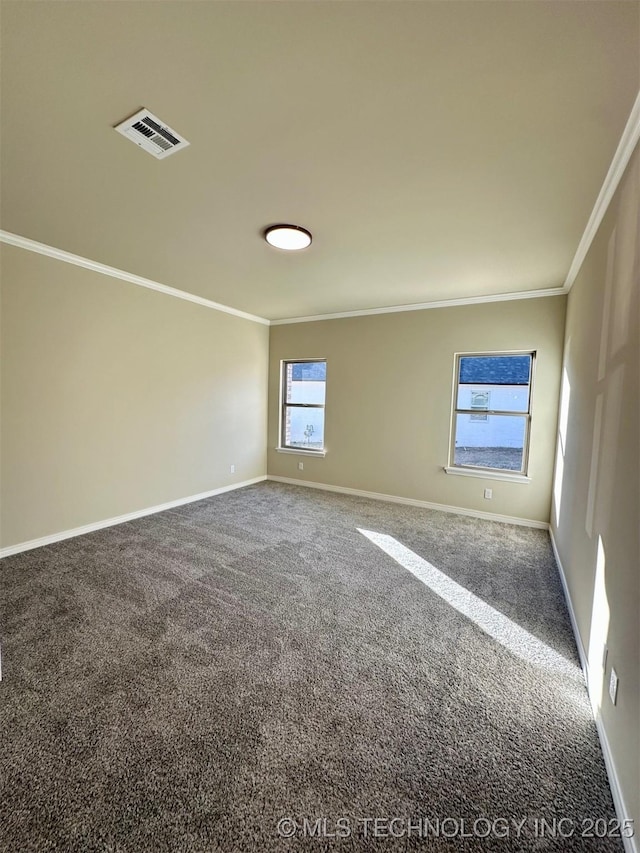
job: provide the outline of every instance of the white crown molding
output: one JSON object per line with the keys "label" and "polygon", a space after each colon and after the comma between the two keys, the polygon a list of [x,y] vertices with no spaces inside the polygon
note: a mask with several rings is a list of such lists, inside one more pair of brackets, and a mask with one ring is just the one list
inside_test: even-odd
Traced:
{"label": "white crown molding", "polygon": [[565,293],[570,290],[577,276],[609,206],[635,148],[640,138],[640,91],[637,96],[614,156],[575,254],[562,289]]}
{"label": "white crown molding", "polygon": [[637,96],[619,143],[604,181],[562,287],[491,295],[395,306],[299,317],[271,321],[271,325],[282,325],[381,314],[478,304],[560,295],[568,293],[576,278],[614,195],[640,137],[640,91]]}
{"label": "white crown molding", "polygon": [[299,486],[393,503],[412,506],[487,520],[545,530],[549,530],[549,524],[546,522],[502,515],[414,499],[339,486],[272,475],[268,475],[266,480]]}
{"label": "white crown molding", "polygon": [[268,326],[283,325],[365,316],[442,308],[563,295],[569,292],[578,274],[640,137],[640,91],[637,96],[614,156],[575,254],[563,286],[530,291],[514,292],[366,309],[271,320],[236,309],[198,296],[38,242],[25,237],[0,230],[0,241],[72,264],[206,307]]}
{"label": "white crown molding", "polygon": [[40,254],[99,273],[219,311],[268,326],[290,324],[362,316],[449,307],[561,295],[565,293],[562,287],[455,299],[360,310],[302,317],[271,320],[236,309],[170,286],[68,252],[10,232],[0,230],[0,241],[32,252]]}
{"label": "white crown molding", "polygon": [[358,310],[275,320],[269,321],[272,326],[356,317],[442,308],[536,298],[552,296],[565,295],[563,288],[559,286],[558,287],[529,291],[516,292],[470,297],[463,297],[454,299],[428,302]]}
{"label": "white crown molding", "polygon": [[6,547],[0,549],[0,559],[12,556],[19,553],[48,545],[71,538],[84,535],[104,528],[121,524],[187,504],[215,496],[267,480],[266,474],[251,479],[161,504],[85,525]]}
{"label": "white crown molding", "polygon": [[[627,808],[612,752],[601,715],[596,712],[594,719],[601,746],[609,781],[616,814],[621,823],[630,817],[631,813]],[[577,620],[570,593],[565,572],[559,553],[552,525],[549,529],[552,546],[576,644],[586,686],[591,702],[592,710],[594,705],[590,692],[590,684],[588,659],[580,633]],[[626,853],[640,853],[637,834],[630,838],[623,837],[623,843]]]}
{"label": "white crown molding", "polygon": [[266,325],[270,324],[269,320],[204,298],[110,266],[67,252],[10,232],[0,230],[0,241],[32,252],[44,255],[63,262],[82,267],[97,273],[118,279],[177,298],[244,319]]}

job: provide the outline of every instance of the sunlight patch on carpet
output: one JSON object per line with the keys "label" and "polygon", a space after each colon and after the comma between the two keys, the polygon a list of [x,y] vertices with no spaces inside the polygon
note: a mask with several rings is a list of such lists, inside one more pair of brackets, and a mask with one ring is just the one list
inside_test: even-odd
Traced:
{"label": "sunlight patch on carpet", "polygon": [[576,680],[582,680],[580,669],[549,646],[451,578],[391,536],[358,528],[359,532],[411,573],[440,597],[519,658],[538,667],[555,671]]}

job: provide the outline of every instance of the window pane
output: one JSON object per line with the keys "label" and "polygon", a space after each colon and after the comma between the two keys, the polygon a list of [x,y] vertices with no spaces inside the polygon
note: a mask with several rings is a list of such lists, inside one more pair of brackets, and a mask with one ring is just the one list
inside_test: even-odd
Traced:
{"label": "window pane", "polygon": [[324,448],[324,409],[287,407],[285,409],[285,445],[288,446],[319,450]]}
{"label": "window pane", "polygon": [[326,376],[326,362],[321,362],[310,362],[288,363],[286,367],[286,393],[285,402],[292,403],[325,404]]}
{"label": "window pane", "polygon": [[474,414],[456,414],[456,427],[454,461],[454,465],[474,466],[504,470],[523,471],[523,457],[527,419],[517,415],[485,415],[486,420],[481,420]]}
{"label": "window pane", "polygon": [[456,408],[463,409],[525,412],[529,411],[529,389],[532,359],[530,355],[515,355],[511,356],[465,356],[460,358],[458,394]]}

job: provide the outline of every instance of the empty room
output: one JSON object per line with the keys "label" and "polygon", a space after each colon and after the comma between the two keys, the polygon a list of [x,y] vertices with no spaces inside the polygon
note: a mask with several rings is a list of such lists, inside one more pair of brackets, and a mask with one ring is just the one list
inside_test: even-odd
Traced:
{"label": "empty room", "polygon": [[640,851],[640,1],[622,0],[0,0],[1,55],[0,408],[0,853],[285,853],[289,851]]}

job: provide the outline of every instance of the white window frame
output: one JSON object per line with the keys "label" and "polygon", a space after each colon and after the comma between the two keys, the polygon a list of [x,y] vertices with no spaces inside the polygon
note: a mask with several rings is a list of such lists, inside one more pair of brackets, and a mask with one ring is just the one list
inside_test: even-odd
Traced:
{"label": "white window frame", "polygon": [[[518,350],[514,351],[465,352],[454,353],[454,363],[448,464],[444,469],[446,473],[519,482],[530,482],[529,472],[529,456],[536,360],[537,353],[533,350]],[[461,359],[467,357],[500,357],[503,356],[531,356],[531,368],[529,380],[528,411],[495,410],[491,408],[483,409],[476,408],[464,409],[458,408],[460,365]],[[523,417],[525,421],[525,429],[521,471],[480,466],[462,465],[455,463],[456,420],[459,414],[476,415],[483,413],[487,416],[514,416]]]}
{"label": "white window frame", "polygon": [[327,358],[317,358],[292,358],[280,360],[280,389],[278,447],[276,448],[277,452],[319,457],[324,457],[326,453],[326,419],[323,440],[323,447],[315,449],[288,445],[285,442],[286,408],[319,408],[326,411],[326,379],[325,383],[325,404],[286,403],[286,373],[288,364],[313,363],[324,363],[326,372]]}

